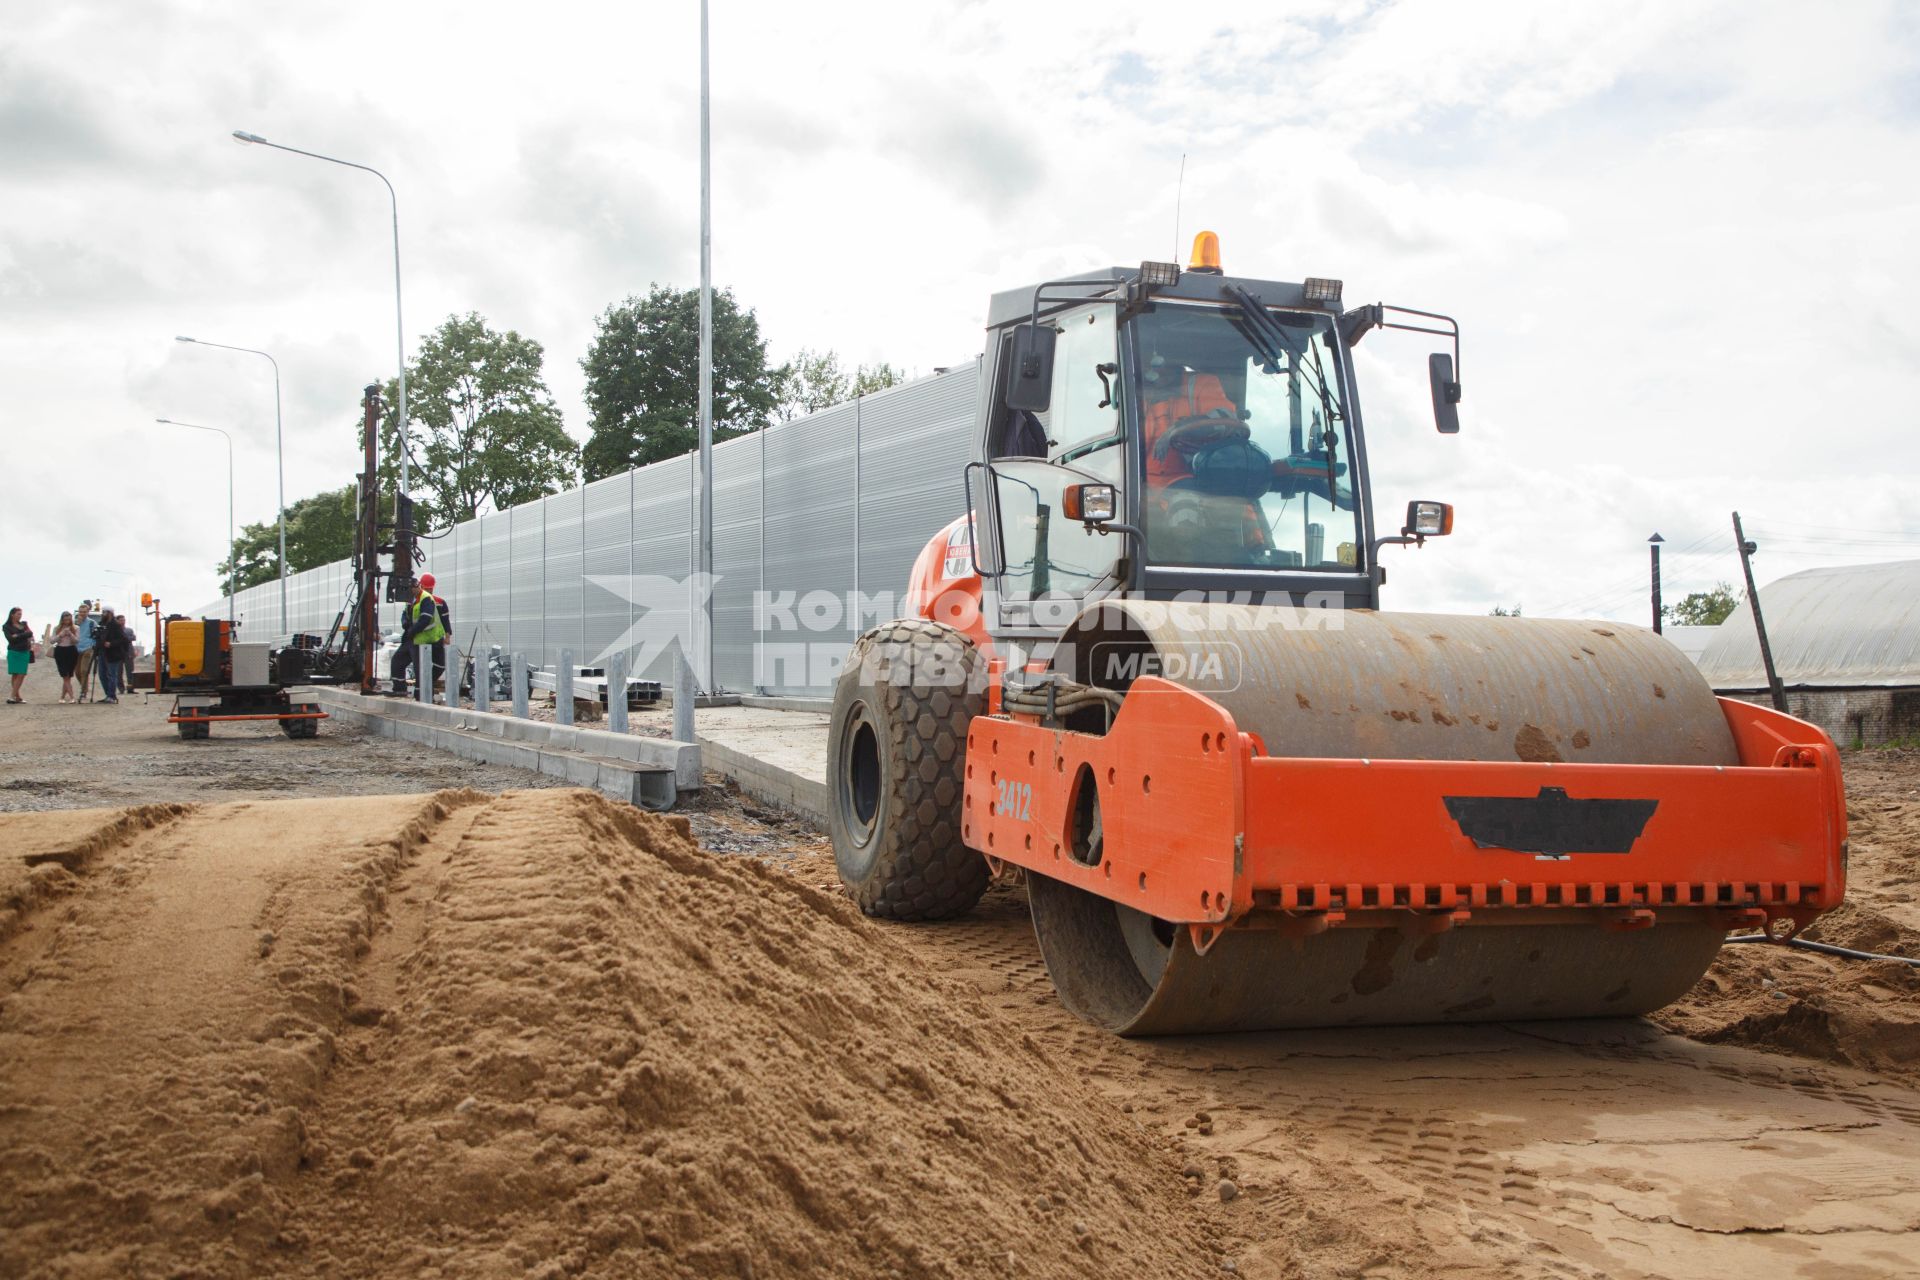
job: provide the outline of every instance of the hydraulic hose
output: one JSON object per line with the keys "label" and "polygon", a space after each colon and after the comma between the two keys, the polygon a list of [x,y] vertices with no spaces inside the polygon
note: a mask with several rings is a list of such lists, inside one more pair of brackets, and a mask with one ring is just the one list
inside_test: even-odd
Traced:
{"label": "hydraulic hose", "polygon": [[[1007,710],[1036,715],[1062,715],[1092,707],[1105,707],[1110,713],[1117,711],[1123,696],[1118,692],[1065,680],[1056,680],[1049,685],[1019,686],[1010,683],[1003,687],[1002,696],[1003,705]],[[1049,687],[1053,695],[1049,699]]]}
{"label": "hydraulic hose", "polygon": [[1869,952],[1796,937],[1777,940],[1764,933],[1729,935],[1725,940],[1725,944],[1747,943],[1770,943],[1850,959],[1894,962],[1920,968],[1920,958]]}

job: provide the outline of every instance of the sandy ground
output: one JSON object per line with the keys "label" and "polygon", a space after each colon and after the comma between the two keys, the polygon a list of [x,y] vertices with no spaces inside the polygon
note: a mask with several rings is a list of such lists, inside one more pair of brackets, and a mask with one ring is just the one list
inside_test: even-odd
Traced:
{"label": "sandy ground", "polygon": [[165,720],[173,701],[168,695],[127,694],[118,705],[58,703],[60,683],[49,659],[35,663],[25,688],[25,706],[0,705],[0,812],[160,803],[432,791],[459,786],[495,789],[560,785],[531,771],[481,766],[322,720],[318,738],[302,741],[289,740],[273,722],[241,722],[215,726],[208,740],[186,744]]}
{"label": "sandy ground", "polygon": [[[205,742],[183,743],[166,719],[171,697],[125,694],[120,704],[58,704],[59,681],[47,660],[33,667],[25,706],[0,706],[0,812],[331,795],[417,793],[465,787],[486,791],[563,786],[560,781],[531,771],[482,765],[324,720],[314,740],[290,741],[270,722],[219,725]],[[750,854],[776,860],[827,846],[819,833],[789,815],[745,802],[718,774],[707,775],[708,793],[682,798],[698,843],[715,852]],[[0,892],[18,867],[0,858]]]}
{"label": "sandy ground", "polygon": [[[1699,1277],[1766,1273],[1810,1278],[1920,1275],[1920,973],[1908,966],[1845,961],[1763,947],[1729,948],[1688,998],[1654,1019],[1307,1032],[1124,1041],[1082,1023],[1058,1005],[1036,951],[1021,889],[1002,886],[961,922],[889,929],[934,968],[971,983],[1007,1034],[1030,1037],[1151,1131],[1172,1139],[1201,1187],[1225,1176],[1242,1192],[1228,1207],[1229,1254],[1248,1276]],[[1920,752],[1849,754],[1850,900],[1811,934],[1851,947],[1920,954]],[[797,860],[794,872],[825,888],[835,881],[830,850]]]}
{"label": "sandy ground", "polygon": [[[1920,967],[1850,960],[1766,947],[1743,946],[1724,949],[1707,976],[1686,998],[1654,1017],[1663,1026],[1704,1041],[1748,1045],[1767,1051],[1855,1065],[1920,1088]],[[1920,750],[1851,752],[1845,755],[1851,852],[1847,901],[1808,930],[1807,937],[1877,954],[1920,956]]]}
{"label": "sandy ground", "polygon": [[[1911,1035],[1920,1001],[1911,970],[1734,947],[1686,1000],[1658,1020],[1291,1033],[1134,1042],[1099,1033],[1060,1009],[1039,963],[1019,888],[999,886],[967,920],[920,928],[871,924],[843,900],[821,837],[713,788],[683,820],[638,814],[577,791],[495,791],[527,780],[333,730],[303,744],[257,729],[181,744],[156,706],[5,708],[0,798],[41,812],[0,815],[0,1275],[204,1275],[1513,1276],[1920,1276],[1920,1100]],[[1853,946],[1920,951],[1920,758],[1849,756],[1853,898],[1821,931]]]}
{"label": "sandy ground", "polygon": [[1196,1277],[1218,1271],[1219,1231],[1190,1207],[1173,1143],[1133,1122],[1093,1086],[1055,1075],[1043,1046],[1002,1034],[961,986],[919,970],[910,952],[843,902],[750,858],[714,858],[690,843],[685,823],[618,807],[591,792],[555,791],[316,799],[68,814],[64,833],[43,813],[1,827],[13,849],[71,878],[37,900],[0,955],[0,1274],[1079,1275],[1089,1271]]}

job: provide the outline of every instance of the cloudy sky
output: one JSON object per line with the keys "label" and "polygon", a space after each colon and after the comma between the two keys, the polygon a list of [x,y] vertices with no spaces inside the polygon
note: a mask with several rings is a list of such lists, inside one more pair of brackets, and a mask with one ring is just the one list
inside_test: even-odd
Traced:
{"label": "cloudy sky", "polygon": [[[924,372],[974,355],[989,292],[1051,275],[1174,252],[1176,179],[1185,155],[1183,230],[1217,229],[1230,272],[1276,278],[1340,275],[1348,297],[1451,312],[1464,326],[1462,435],[1437,438],[1424,403],[1424,339],[1371,337],[1361,364],[1377,495],[1384,512],[1415,496],[1456,502],[1457,535],[1389,562],[1391,607],[1645,617],[1645,538],[1668,538],[1670,596],[1737,575],[1727,512],[1739,507],[1763,546],[1760,573],[1920,555],[1920,314],[1908,300],[1920,278],[1920,9],[1860,0],[1817,6],[1751,0],[1421,3],[759,3],[713,0],[715,275],[758,313],[777,359],[806,344]],[[576,438],[586,435],[578,362],[603,307],[650,284],[697,282],[697,7],[694,1],[609,5],[0,2],[0,468],[7,511],[0,593],[36,620],[81,596],[154,590],[180,606],[214,597],[226,530],[225,457],[217,437],[153,424],[160,415],[235,431],[240,523],[270,520],[275,504],[271,373],[264,359],[174,343],[176,333],[274,352],[283,370],[289,500],[350,479],[360,387],[394,372],[387,193],[372,176],[229,140],[234,128],[381,168],[399,191],[409,349],[448,313],[472,310],[545,344],[548,377]]]}

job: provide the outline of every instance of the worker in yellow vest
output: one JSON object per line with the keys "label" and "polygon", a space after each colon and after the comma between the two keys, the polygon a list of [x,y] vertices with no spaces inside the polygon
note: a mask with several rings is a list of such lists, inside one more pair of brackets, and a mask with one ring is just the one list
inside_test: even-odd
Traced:
{"label": "worker in yellow vest", "polygon": [[430,669],[420,674],[423,680],[434,681],[445,674],[446,664],[445,642],[451,631],[450,615],[445,601],[433,593],[437,582],[431,573],[421,574],[415,597],[405,612],[405,628],[389,665],[393,694],[407,694],[407,679],[415,660],[418,645],[431,645]]}

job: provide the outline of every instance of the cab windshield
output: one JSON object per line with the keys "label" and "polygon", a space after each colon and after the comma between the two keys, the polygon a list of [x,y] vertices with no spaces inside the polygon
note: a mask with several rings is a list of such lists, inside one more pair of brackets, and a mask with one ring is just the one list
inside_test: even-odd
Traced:
{"label": "cab windshield", "polygon": [[1331,316],[1160,303],[1132,322],[1137,392],[1135,411],[1144,462],[1143,515],[1150,563],[1202,567],[1351,571],[1359,566],[1360,531],[1354,496],[1351,434]]}

